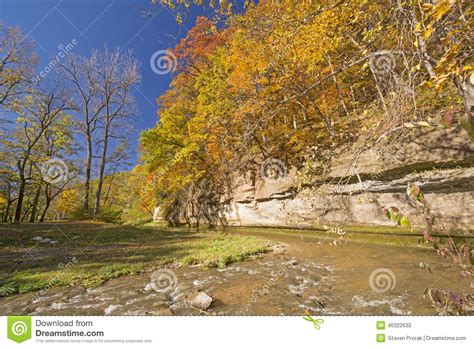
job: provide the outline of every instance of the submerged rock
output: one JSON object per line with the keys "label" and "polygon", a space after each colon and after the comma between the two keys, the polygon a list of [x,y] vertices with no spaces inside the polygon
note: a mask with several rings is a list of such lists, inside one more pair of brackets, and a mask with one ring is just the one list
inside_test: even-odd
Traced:
{"label": "submerged rock", "polygon": [[58,241],[50,239],[51,238],[44,238],[40,236],[35,236],[37,237],[32,238],[32,240],[37,242],[42,243],[57,244],[58,242]]}
{"label": "submerged rock", "polygon": [[277,254],[284,253],[286,250],[285,246],[281,244],[277,244],[272,246],[272,252]]}
{"label": "submerged rock", "polygon": [[194,298],[191,303],[193,307],[195,307],[202,310],[205,310],[209,308],[214,300],[214,299],[205,292],[199,292]]}
{"label": "submerged rock", "polygon": [[288,265],[294,266],[298,265],[298,261],[296,259],[292,259],[288,261]]}
{"label": "submerged rock", "polygon": [[172,311],[168,308],[162,308],[164,309],[160,309],[157,313],[157,315],[162,316],[172,316],[174,315]]}
{"label": "submerged rock", "polygon": [[122,305],[109,305],[104,311],[105,315],[110,315],[116,310],[122,307]]}

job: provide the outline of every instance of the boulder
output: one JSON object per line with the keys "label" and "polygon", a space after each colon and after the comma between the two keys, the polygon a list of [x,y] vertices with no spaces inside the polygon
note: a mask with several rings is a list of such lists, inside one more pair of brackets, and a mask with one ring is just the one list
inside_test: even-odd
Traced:
{"label": "boulder", "polygon": [[202,291],[197,294],[193,299],[191,303],[193,307],[203,310],[205,310],[209,308],[214,300],[211,296],[209,296],[206,292]]}

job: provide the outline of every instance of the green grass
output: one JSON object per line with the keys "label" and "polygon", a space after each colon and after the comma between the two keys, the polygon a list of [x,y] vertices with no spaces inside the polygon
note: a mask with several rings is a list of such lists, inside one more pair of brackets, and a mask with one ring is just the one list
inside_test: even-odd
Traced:
{"label": "green grass", "polygon": [[[386,245],[406,247],[417,247],[432,248],[432,244],[425,241],[420,231],[411,231],[408,227],[394,226],[345,226],[344,228],[346,241],[371,244]],[[331,242],[338,237],[335,233],[330,231],[333,225],[321,226],[314,226],[310,229],[306,228],[255,227],[229,227],[228,232],[243,235],[247,233],[271,239],[272,235],[298,238],[302,237],[317,240],[326,243]],[[473,238],[472,234],[467,235],[460,232],[451,234],[451,236],[455,242],[460,243],[471,242]],[[434,231],[430,234],[434,237],[447,241],[448,235]]]}
{"label": "green grass", "polygon": [[[148,272],[172,263],[176,266],[185,265],[198,265],[202,267],[224,267],[230,263],[254,258],[271,250],[271,244],[263,239],[252,237],[237,237],[218,231],[194,232],[187,229],[171,229],[163,227],[146,227],[122,226],[94,223],[52,223],[46,224],[0,225],[0,296],[22,293],[60,286],[81,285],[88,288],[97,286],[110,279]],[[53,239],[59,243],[52,245],[35,242],[32,238],[37,236]]]}
{"label": "green grass", "polygon": [[183,263],[189,265],[202,265],[205,267],[224,267],[231,263],[242,261],[253,258],[257,255],[268,252],[268,244],[262,244],[262,241],[253,237],[242,237],[238,238],[232,237],[225,237],[216,239],[208,241],[200,241],[192,243],[189,247],[193,248],[194,252],[183,259]]}

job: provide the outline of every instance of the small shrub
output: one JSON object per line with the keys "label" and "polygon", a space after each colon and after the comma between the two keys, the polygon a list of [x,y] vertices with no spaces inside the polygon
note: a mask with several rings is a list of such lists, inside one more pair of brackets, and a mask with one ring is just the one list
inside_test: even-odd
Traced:
{"label": "small shrub", "polygon": [[100,213],[96,216],[93,218],[96,220],[107,223],[119,223],[121,222],[121,218],[122,212],[119,210],[107,209],[105,209],[100,211]]}
{"label": "small shrub", "polygon": [[81,206],[79,206],[74,210],[72,212],[70,218],[70,220],[76,221],[87,220],[92,220],[93,218],[93,213],[92,209],[85,209]]}
{"label": "small shrub", "polygon": [[122,211],[118,210],[110,209],[103,209],[96,215],[94,215],[92,208],[86,209],[82,207],[77,207],[72,213],[70,219],[74,221],[93,220],[99,221],[107,223],[121,223],[121,219]]}
{"label": "small shrub", "polygon": [[133,220],[129,220],[123,223],[124,225],[137,226],[143,226],[149,224],[154,224],[153,218],[151,217],[146,217],[148,218],[144,218]]}

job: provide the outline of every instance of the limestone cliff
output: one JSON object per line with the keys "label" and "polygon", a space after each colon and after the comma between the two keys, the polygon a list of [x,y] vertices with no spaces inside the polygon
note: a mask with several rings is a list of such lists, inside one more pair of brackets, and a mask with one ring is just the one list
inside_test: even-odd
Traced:
{"label": "limestone cliff", "polygon": [[[331,161],[322,174],[302,186],[295,169],[290,169],[286,176],[277,180],[263,180],[258,174],[250,180],[240,177],[235,179],[232,200],[228,203],[227,216],[230,225],[245,226],[316,227],[325,224],[368,225],[394,225],[387,218],[383,211],[383,207],[394,206],[410,218],[413,226],[420,228],[430,224],[439,231],[474,232],[474,146],[470,141],[466,132],[459,128],[453,129],[425,128],[421,129],[405,130],[389,141],[381,140],[374,147],[364,149],[360,143],[342,150]],[[411,182],[419,186],[424,192],[429,209],[429,214],[423,214],[421,205],[409,198],[406,192],[407,184]]]}

